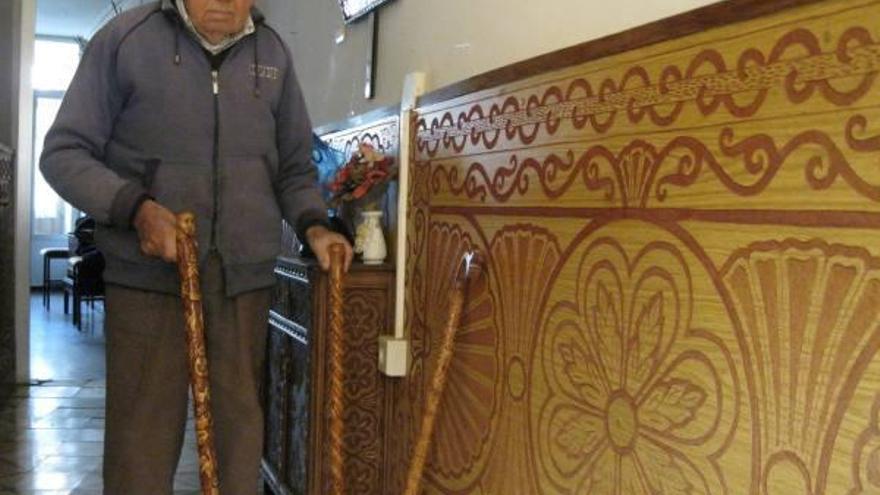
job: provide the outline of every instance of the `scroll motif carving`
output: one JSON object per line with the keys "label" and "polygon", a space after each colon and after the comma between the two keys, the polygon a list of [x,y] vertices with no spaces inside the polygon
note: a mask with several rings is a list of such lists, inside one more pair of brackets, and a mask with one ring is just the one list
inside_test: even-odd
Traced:
{"label": "scroll motif carving", "polygon": [[630,493],[635,494],[726,493],[725,481],[719,474],[718,455],[725,449],[732,424],[723,414],[736,403],[732,361],[725,346],[709,331],[691,326],[694,301],[691,271],[677,245],[662,240],[625,246],[613,238],[597,234],[564,263],[575,283],[571,290],[554,288],[548,303],[540,351],[536,356],[537,375],[532,379],[533,390],[546,383],[546,392],[533,396],[532,410],[536,428],[531,432],[538,452],[536,463],[547,479],[542,491],[561,493]]}
{"label": "scroll motif carving", "polygon": [[[846,122],[844,133],[849,149],[843,149],[827,134],[814,130],[803,131],[779,147],[773,137],[765,134],[757,134],[738,139],[731,128],[723,128],[718,139],[720,155],[716,155],[704,142],[690,136],[678,136],[659,149],[646,141],[635,139],[618,153],[603,145],[595,145],[577,157],[569,149],[563,158],[551,152],[542,162],[532,158],[520,160],[515,154],[510,157],[510,166],[497,168],[491,176],[482,164],[475,162],[468,167],[463,178],[459,176],[459,169],[439,163],[433,167],[431,191],[435,194],[444,192],[483,202],[490,198],[495,202],[504,203],[515,195],[526,195],[534,184],[546,199],[558,199],[575,190],[596,191],[611,205],[626,207],[646,207],[651,201],[661,205],[674,188],[689,187],[709,171],[728,191],[738,196],[756,196],[765,190],[783,166],[803,167],[806,184],[813,190],[827,190],[840,178],[859,194],[872,201],[880,201],[880,181],[869,179],[853,165],[859,154],[867,153],[866,158],[875,158],[880,149],[880,135],[865,136],[869,124],[865,115],[854,115]],[[796,152],[807,150],[815,154],[805,163],[790,159]]]}
{"label": "scroll motif carving", "polygon": [[[806,29],[794,29],[783,35],[767,52],[755,47],[742,50],[735,64],[727,65],[724,55],[712,48],[703,49],[683,67],[668,64],[653,78],[643,66],[631,66],[618,80],[607,78],[596,84],[580,77],[570,81],[567,86],[552,85],[540,93],[520,99],[510,96],[486,109],[483,104],[477,104],[455,116],[448,112],[427,122],[424,118],[418,122],[418,149],[433,158],[440,146],[460,154],[468,142],[491,149],[496,147],[502,134],[507,141],[515,140],[526,145],[534,143],[539,127],[544,126],[549,135],[555,134],[562,120],[571,120],[576,130],[588,127],[595,133],[605,134],[620,118],[633,125],[648,120],[655,125],[665,127],[675,123],[686,104],[693,102],[702,115],[710,115],[722,108],[737,118],[753,117],[762,106],[770,89],[779,86],[792,104],[801,104],[817,94],[835,105],[852,105],[868,92],[880,67],[880,47],[866,27],[852,26],[840,35],[833,50],[824,53],[817,35]],[[831,80],[856,79],[856,83],[840,84]],[[750,95],[742,102],[742,94]]]}
{"label": "scroll motif carving", "polygon": [[373,124],[363,127],[330,134],[323,136],[331,147],[342,152],[345,157],[350,156],[362,144],[366,143],[383,152],[389,152],[398,148],[399,128],[398,118],[394,119]]}
{"label": "scroll motif carving", "polygon": [[346,493],[381,493],[381,481],[379,461],[382,442],[382,415],[384,387],[380,384],[376,361],[379,331],[385,327],[385,318],[389,303],[386,291],[377,289],[368,290],[363,289],[356,291],[346,291],[344,299],[345,337],[345,352],[343,364],[346,374],[344,389],[344,422],[346,426],[343,438],[345,458]]}

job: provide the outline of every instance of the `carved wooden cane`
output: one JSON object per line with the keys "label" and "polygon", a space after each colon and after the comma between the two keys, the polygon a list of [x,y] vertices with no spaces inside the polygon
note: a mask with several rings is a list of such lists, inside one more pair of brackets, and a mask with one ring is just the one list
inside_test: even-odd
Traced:
{"label": "carved wooden cane", "polygon": [[329,456],[331,495],[343,495],[345,488],[344,482],[343,421],[343,386],[344,380],[343,357],[343,329],[344,325],[343,306],[343,278],[345,254],[344,246],[340,244],[335,244],[330,247],[330,294],[329,377],[329,435],[330,439]]}
{"label": "carved wooden cane", "polygon": [[208,366],[204,336],[204,322],[199,279],[197,247],[195,241],[195,216],[188,211],[177,215],[177,245],[178,267],[181,283],[181,294],[185,318],[192,393],[194,403],[195,425],[199,458],[200,479],[203,495],[219,495],[219,483],[216,456],[213,439],[213,423],[210,408],[210,399]]}
{"label": "carved wooden cane", "polygon": [[480,275],[483,263],[479,253],[474,251],[465,253],[458,271],[455,275],[453,290],[450,296],[450,303],[447,323],[441,336],[436,364],[430,381],[420,429],[410,462],[404,495],[418,495],[424,468],[439,406],[445,386],[453,354],[456,334],[459,327],[463,310],[466,290],[470,282]]}

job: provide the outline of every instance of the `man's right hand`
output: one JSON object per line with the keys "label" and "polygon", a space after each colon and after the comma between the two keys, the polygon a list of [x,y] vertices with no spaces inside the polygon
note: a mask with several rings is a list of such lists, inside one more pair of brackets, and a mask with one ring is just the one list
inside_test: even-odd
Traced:
{"label": "man's right hand", "polygon": [[176,216],[169,210],[153,200],[146,200],[140,206],[133,220],[133,225],[139,236],[141,250],[145,255],[158,257],[168,262],[177,262],[177,248],[176,243],[177,221]]}

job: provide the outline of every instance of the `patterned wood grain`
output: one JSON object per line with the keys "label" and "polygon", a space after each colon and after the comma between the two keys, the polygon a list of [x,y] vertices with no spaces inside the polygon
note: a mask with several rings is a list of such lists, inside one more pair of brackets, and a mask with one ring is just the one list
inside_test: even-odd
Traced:
{"label": "patterned wood grain", "polygon": [[198,450],[200,482],[203,494],[219,495],[219,478],[217,470],[217,459],[213,439],[213,424],[210,404],[209,371],[205,340],[205,334],[198,262],[198,253],[196,245],[195,216],[189,212],[179,213],[177,219],[177,242],[178,268],[181,285],[181,298],[183,306],[191,388],[193,400],[195,430]]}
{"label": "patterned wood grain", "polygon": [[344,364],[347,374],[344,394],[346,405],[344,420],[349,430],[344,435],[346,481],[348,485],[348,493],[382,493],[384,478],[381,467],[384,458],[383,437],[388,427],[386,419],[386,407],[384,399],[385,387],[379,375],[376,363],[378,335],[386,328],[392,303],[387,289],[372,288],[349,292],[345,297],[346,333],[346,350]]}
{"label": "patterned wood grain", "polygon": [[[384,460],[383,439],[387,426],[384,382],[380,380],[376,360],[378,352],[378,337],[391,321],[389,311],[393,303],[389,296],[391,280],[383,277],[360,287],[347,289],[344,298],[344,314],[345,322],[343,367],[346,375],[343,391],[344,413],[343,417],[344,429],[342,439],[344,453],[345,493],[383,493],[385,478],[381,470]],[[330,480],[329,459],[322,469],[322,479]],[[364,280],[349,279],[348,284],[364,284]],[[328,493],[327,488],[317,493]],[[326,452],[326,444],[320,447]]]}
{"label": "patterned wood grain", "polygon": [[[425,472],[425,493],[696,494],[880,494],[880,237],[880,87],[880,1],[833,0],[802,6],[510,82],[421,107],[409,203],[406,320],[412,343],[410,375],[392,388],[397,436],[388,444],[391,459],[405,459],[418,432],[445,306],[443,275],[465,250],[477,248],[487,253],[487,281],[467,302],[446,398],[438,413],[438,433]],[[404,475],[391,471],[391,493],[400,493]]]}
{"label": "patterned wood grain", "polygon": [[[393,306],[393,273],[388,266],[369,267],[354,264],[346,276],[344,296],[343,317],[345,321],[343,365],[345,373],[343,388],[343,468],[345,475],[345,494],[384,493],[386,481],[382,468],[385,462],[384,439],[389,424],[388,417],[389,411],[385,398],[385,382],[380,379],[377,362],[379,335],[389,328],[393,317],[390,311]],[[330,373],[328,359],[315,357],[322,376],[313,381],[315,416],[322,420],[312,422],[310,437],[313,467],[309,493],[330,493],[331,479],[328,432],[329,426],[329,402],[325,383]],[[315,314],[315,328],[324,328],[329,320],[327,295],[329,286],[328,276],[315,270],[311,272],[315,285],[316,308],[324,308]],[[316,332],[314,341],[316,356],[325,356],[329,350],[326,332]]]}
{"label": "patterned wood grain", "polygon": [[346,377],[345,369],[343,365],[344,355],[344,330],[345,326],[343,293],[344,287],[344,247],[340,244],[334,244],[330,249],[329,326],[328,350],[326,354],[328,361],[328,377],[327,410],[329,426],[328,431],[328,467],[330,474],[331,495],[342,495],[346,490],[344,465],[345,463],[343,437],[345,430],[344,416],[345,409],[343,385]]}

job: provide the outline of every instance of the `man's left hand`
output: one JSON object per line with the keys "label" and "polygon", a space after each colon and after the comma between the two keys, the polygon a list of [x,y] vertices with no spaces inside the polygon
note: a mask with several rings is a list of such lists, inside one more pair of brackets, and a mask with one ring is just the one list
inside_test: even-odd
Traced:
{"label": "man's left hand", "polygon": [[306,239],[309,245],[316,256],[320,266],[324,271],[328,271],[330,267],[330,246],[337,243],[342,244],[345,249],[345,254],[344,271],[347,272],[350,266],[352,260],[353,254],[352,248],[346,238],[340,234],[332,231],[321,225],[315,225],[306,229]]}

